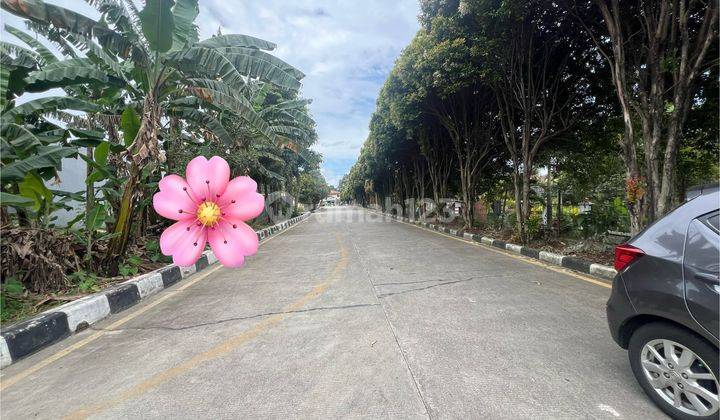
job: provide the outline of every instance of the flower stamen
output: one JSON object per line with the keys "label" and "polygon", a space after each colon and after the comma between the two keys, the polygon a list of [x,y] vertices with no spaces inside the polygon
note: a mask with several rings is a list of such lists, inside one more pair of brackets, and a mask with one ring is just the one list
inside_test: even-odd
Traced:
{"label": "flower stamen", "polygon": [[182,189],[191,201],[195,204],[197,204],[196,200],[190,195],[190,192],[189,192],[187,187],[183,187]]}
{"label": "flower stamen", "polygon": [[198,206],[197,213],[197,219],[205,226],[213,226],[218,223],[221,217],[221,210],[219,206],[215,203],[210,201],[205,201]]}
{"label": "flower stamen", "polygon": [[229,202],[227,202],[220,208],[224,210],[225,209],[233,204],[237,203],[236,202],[234,199]]}

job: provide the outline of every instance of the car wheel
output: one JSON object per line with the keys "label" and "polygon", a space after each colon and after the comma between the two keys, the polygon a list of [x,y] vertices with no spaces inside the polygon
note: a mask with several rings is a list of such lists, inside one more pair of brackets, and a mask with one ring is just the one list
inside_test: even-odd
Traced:
{"label": "car wheel", "polygon": [[718,349],[697,335],[687,330],[668,323],[657,322],[644,325],[635,331],[629,342],[629,355],[631,367],[638,382],[651,399],[666,413],[675,419],[690,419],[717,418],[720,405],[718,394],[719,389],[718,378]]}

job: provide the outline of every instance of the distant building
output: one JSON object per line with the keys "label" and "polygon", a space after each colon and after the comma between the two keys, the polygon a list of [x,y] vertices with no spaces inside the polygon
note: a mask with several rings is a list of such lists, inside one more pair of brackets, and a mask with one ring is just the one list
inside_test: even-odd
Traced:
{"label": "distant building", "polygon": [[592,209],[593,203],[587,200],[584,201],[578,205],[578,210],[579,214],[587,214],[591,213]]}
{"label": "distant building", "polygon": [[323,199],[323,205],[328,206],[332,206],[339,205],[340,202],[339,191],[335,190],[331,190],[329,194],[326,198]]}

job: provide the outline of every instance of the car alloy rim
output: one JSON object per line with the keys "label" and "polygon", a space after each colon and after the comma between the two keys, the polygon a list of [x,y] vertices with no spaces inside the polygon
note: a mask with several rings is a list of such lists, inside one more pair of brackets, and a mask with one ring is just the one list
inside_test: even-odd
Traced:
{"label": "car alloy rim", "polygon": [[707,364],[696,354],[685,346],[671,340],[663,339],[655,339],[645,344],[640,357],[643,371],[650,384],[654,389],[668,404],[685,413],[697,416],[708,416],[718,412],[719,402],[718,390],[719,386],[717,379]]}

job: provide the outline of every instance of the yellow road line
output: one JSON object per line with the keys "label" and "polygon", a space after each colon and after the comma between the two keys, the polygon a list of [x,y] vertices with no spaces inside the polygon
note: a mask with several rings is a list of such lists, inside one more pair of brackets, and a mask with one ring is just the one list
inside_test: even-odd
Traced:
{"label": "yellow road line", "polygon": [[337,280],[348,264],[348,252],[338,233],[336,237],[340,247],[340,259],[333,268],[327,281],[315,287],[309,292],[296,301],[284,307],[281,313],[270,316],[257,324],[252,328],[236,336],[229,339],[202,353],[198,354],[178,365],[154,375],[125,391],[116,398],[81,409],[64,417],[66,419],[83,419],[108,409],[127,400],[141,396],[148,391],[169,380],[187,372],[202,363],[225,355],[240,346],[246,343],[279,323],[288,316],[288,312],[296,311],[320,295],[333,283]]}
{"label": "yellow road line", "polygon": [[531,258],[516,254],[480,243],[468,240],[441,232],[429,229],[399,220],[393,219],[394,221],[417,228],[418,229],[438,234],[449,239],[453,239],[468,244],[474,245],[482,248],[488,250],[531,264],[556,272],[566,275],[574,277],[583,281],[607,288],[612,288],[612,284],[582,275],[572,271],[571,270],[553,266]]}
{"label": "yellow road line", "polygon": [[[7,379],[0,380],[0,391],[4,390],[21,380],[58,360],[96,340],[107,334],[108,331],[99,331],[63,349],[34,365]],[[104,328],[110,330],[116,329],[121,326],[140,315],[155,307],[174,296],[178,292],[182,291],[196,284],[224,266],[218,265],[190,280],[182,283],[179,287],[166,291],[164,295],[159,297],[150,303],[138,309]],[[300,222],[262,241],[261,244],[267,243],[274,238],[294,228],[300,224]]]}

